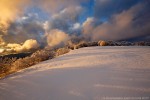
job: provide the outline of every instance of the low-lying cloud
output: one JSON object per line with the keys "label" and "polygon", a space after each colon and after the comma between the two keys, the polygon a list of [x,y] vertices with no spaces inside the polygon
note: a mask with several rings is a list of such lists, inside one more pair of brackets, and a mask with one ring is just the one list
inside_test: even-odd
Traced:
{"label": "low-lying cloud", "polygon": [[26,40],[23,44],[11,43],[7,44],[7,46],[6,47],[10,49],[12,51],[19,52],[17,53],[24,52],[25,52],[38,49],[40,45],[39,44],[36,40],[30,39],[28,40]]}
{"label": "low-lying cloud", "polygon": [[69,39],[69,35],[62,31],[57,29],[53,29],[55,30],[51,30],[47,35],[47,42],[50,47],[59,47],[57,46],[61,47],[59,46],[64,46],[67,42]]}

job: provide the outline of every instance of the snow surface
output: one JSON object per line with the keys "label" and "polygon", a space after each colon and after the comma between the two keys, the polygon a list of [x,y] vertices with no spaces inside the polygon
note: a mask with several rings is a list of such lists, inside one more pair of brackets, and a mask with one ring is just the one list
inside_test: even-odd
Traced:
{"label": "snow surface", "polygon": [[[92,47],[84,48],[72,51],[69,53],[58,57],[51,60],[46,61],[27,69],[20,71],[13,75],[11,75],[4,79],[0,80],[0,100],[101,100],[105,97],[145,97],[149,100],[150,92],[150,47],[135,47],[130,46],[126,47]],[[132,100],[131,98],[127,100]]]}

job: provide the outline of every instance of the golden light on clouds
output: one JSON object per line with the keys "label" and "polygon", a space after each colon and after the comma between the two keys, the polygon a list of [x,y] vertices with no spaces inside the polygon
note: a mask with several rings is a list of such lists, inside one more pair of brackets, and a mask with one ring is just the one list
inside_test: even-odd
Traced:
{"label": "golden light on clouds", "polygon": [[1,10],[0,17],[0,23],[6,26],[8,26],[9,21],[14,21],[12,20],[16,19],[17,16],[21,14],[24,7],[27,3],[28,2],[30,1],[28,0],[13,0],[13,2],[10,0],[0,0],[0,12]]}

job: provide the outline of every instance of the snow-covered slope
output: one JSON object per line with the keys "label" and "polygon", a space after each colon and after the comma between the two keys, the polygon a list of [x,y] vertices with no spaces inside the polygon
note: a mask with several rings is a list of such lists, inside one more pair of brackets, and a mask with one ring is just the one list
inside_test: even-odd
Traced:
{"label": "snow-covered slope", "polygon": [[150,93],[150,47],[87,47],[89,48],[84,48],[72,51],[69,53],[58,57],[54,59],[43,62],[30,68],[24,70],[8,77],[0,81],[0,100],[98,100],[107,99],[103,97],[109,98],[120,97],[126,97],[130,98],[137,97],[135,98],[142,97],[149,98],[144,100],[149,100]]}

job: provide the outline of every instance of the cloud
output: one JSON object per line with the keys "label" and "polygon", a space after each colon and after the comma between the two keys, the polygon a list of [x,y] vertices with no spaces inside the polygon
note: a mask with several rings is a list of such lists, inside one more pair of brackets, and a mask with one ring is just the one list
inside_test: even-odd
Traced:
{"label": "cloud", "polygon": [[[38,43],[45,45],[47,41],[48,35],[51,31],[56,29],[62,32],[75,35],[80,36],[80,34],[85,38],[89,40],[96,40],[100,39],[115,40],[133,39],[141,37],[144,39],[149,35],[149,28],[150,16],[149,11],[150,7],[149,6],[150,2],[147,0],[93,0],[94,4],[89,4],[92,0],[12,0],[14,1],[6,0],[0,0],[0,11],[3,13],[0,13],[0,29],[1,41],[4,41],[8,43],[21,43],[29,39],[33,39],[38,41]],[[87,19],[84,23],[85,17]],[[83,12],[89,12],[88,13]]]}
{"label": "cloud", "polygon": [[39,45],[37,41],[32,39],[28,39],[30,40],[26,40],[23,45],[23,47],[27,49],[28,50],[35,49],[39,47]]}
{"label": "cloud", "polygon": [[0,35],[0,45],[4,43],[5,43],[5,42],[2,37],[2,35]]}
{"label": "cloud", "polygon": [[114,14],[120,13],[124,10],[126,10],[135,5],[141,1],[143,0],[95,0],[94,12],[94,16],[97,18],[101,18],[105,17],[109,18]]}
{"label": "cloud", "polygon": [[[82,7],[78,6],[69,6],[61,10],[57,13],[54,14],[50,16],[49,15],[50,19],[44,22],[42,18],[36,13],[29,13],[19,18],[10,24],[9,28],[7,30],[7,35],[6,33],[3,37],[6,42],[10,43],[17,42],[15,43],[20,43],[28,39],[34,39],[41,43],[44,43],[45,45],[44,35],[45,37],[45,32],[49,32],[51,30],[55,29],[59,29],[68,33],[70,33],[76,30],[71,29],[72,25],[74,25],[74,23],[77,23],[78,19],[78,17],[82,11],[83,9]],[[15,38],[18,37],[17,39]]]}
{"label": "cloud", "polygon": [[61,10],[70,6],[77,6],[81,4],[81,3],[85,3],[89,1],[90,0],[37,0],[39,1],[34,0],[32,0],[37,2],[34,2],[34,5],[38,6],[42,8],[48,12],[52,14],[54,14],[60,12]]}
{"label": "cloud", "polygon": [[[45,10],[51,15],[48,17],[57,15],[60,17],[58,18],[54,18],[52,22],[53,28],[60,28],[60,25],[65,26],[61,29],[66,29],[68,27],[66,23],[67,23],[66,20],[69,19],[70,19],[70,21],[74,20],[77,18],[76,14],[80,9],[80,7],[75,7],[78,6],[81,2],[85,2],[88,0],[81,0],[83,1],[77,0],[36,0],[12,0],[14,1],[6,0],[0,0],[0,35],[4,35],[3,38],[8,42],[18,42],[18,43],[26,40],[30,38],[31,38],[35,39],[39,41],[41,37],[40,36],[41,33],[45,33],[42,31],[44,31],[43,27],[41,25],[43,24],[40,20],[36,18],[31,15],[24,16],[27,11],[26,11],[27,9],[25,8],[29,8],[28,10],[33,7],[41,8],[45,13]],[[19,17],[21,20],[20,16],[23,19],[19,22],[18,19]],[[61,12],[61,14],[58,14],[58,12]],[[59,24],[56,25],[56,23],[59,23]],[[63,18],[65,19],[63,22]],[[14,38],[19,37],[16,39]],[[60,21],[57,21],[58,19]],[[55,23],[56,20],[57,22]]]}
{"label": "cloud", "polygon": [[[16,0],[12,1],[8,0],[0,0],[0,11],[2,12],[4,12],[0,14],[0,35],[3,35],[3,39],[8,43],[20,43],[28,39],[34,39],[41,43],[41,42],[45,42],[45,40],[43,40],[44,34],[47,31],[49,31],[53,29],[59,29],[68,33],[69,32],[71,33],[72,30],[70,30],[73,24],[78,22],[78,17],[82,11],[83,9],[80,5],[80,3],[85,3],[89,0],[81,0],[83,1],[77,0],[32,0]],[[46,22],[48,23],[42,27],[44,23],[42,17],[37,14],[33,12],[29,12],[24,8],[28,8],[28,10],[36,6],[37,8],[41,8],[45,13],[45,9],[49,14],[49,18]],[[48,26],[46,27],[45,27],[46,25]]]}
{"label": "cloud", "polygon": [[74,26],[71,27],[71,30],[80,30],[81,28],[81,24],[80,23],[76,23],[72,25]]}
{"label": "cloud", "polygon": [[144,4],[138,4],[134,6],[127,10],[125,10],[120,13],[112,15],[110,20],[99,25],[95,27],[93,24],[94,22],[94,20],[90,18],[90,19],[88,18],[83,25],[83,30],[85,30],[84,34],[82,35],[86,36],[89,35],[92,41],[93,40],[97,40],[101,39],[108,40],[125,40],[133,38],[135,38],[143,36],[148,36],[150,33],[149,34],[150,25],[148,19],[149,21],[150,13],[149,15],[148,10],[146,11],[148,4],[142,3]]}
{"label": "cloud", "polygon": [[93,17],[88,17],[90,18],[87,18],[85,22],[84,22],[82,26],[83,26],[83,32],[84,34],[88,34],[92,32],[89,31],[92,30],[94,28],[95,20]]}
{"label": "cloud", "polygon": [[9,27],[4,24],[0,22],[0,35],[5,35],[7,32],[7,28]]}
{"label": "cloud", "polygon": [[82,25],[82,31],[83,37],[87,39],[87,40],[91,40],[91,37],[94,35],[92,33],[93,31],[100,23],[96,18],[92,17],[88,17],[84,23]]}
{"label": "cloud", "polygon": [[9,43],[9,45],[8,43],[6,47],[14,49],[15,48],[21,47],[21,44],[13,43]]}
{"label": "cloud", "polygon": [[38,42],[42,42],[43,41],[42,38],[44,34],[43,23],[39,17],[38,17],[36,13],[32,13],[17,19],[15,22],[11,23],[7,31],[8,34],[3,36],[4,40],[9,43],[20,43],[25,41],[26,40],[30,39],[34,39],[38,41]]}
{"label": "cloud", "polygon": [[69,35],[62,31],[57,29],[53,29],[55,30],[52,30],[48,33],[47,38],[47,42],[50,47],[55,47],[58,46],[56,47],[61,46],[65,45],[65,44],[68,40],[69,39]]}
{"label": "cloud", "polygon": [[78,22],[79,16],[80,14],[83,10],[83,8],[79,6],[70,6],[66,8],[65,8],[59,12],[53,15],[52,14],[52,18],[50,22],[49,21],[50,25],[49,23],[51,29],[57,29],[55,28],[62,30],[66,32],[69,32],[70,26],[71,28],[73,24]]}
{"label": "cloud", "polygon": [[28,5],[29,0],[12,0],[14,1],[6,0],[0,0],[0,13],[1,11],[0,16],[0,23],[5,25],[8,26],[9,21],[14,21],[12,20],[16,19],[16,17],[20,15],[21,13],[22,15],[22,11],[23,9],[26,5],[27,3]]}
{"label": "cloud", "polygon": [[25,52],[30,51],[34,49],[38,49],[39,45],[37,41],[32,39],[28,39],[30,40],[26,40],[21,46],[21,44],[13,43],[6,44],[8,45],[5,47],[10,48],[11,52],[13,49],[13,51],[18,52]]}

